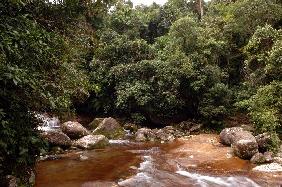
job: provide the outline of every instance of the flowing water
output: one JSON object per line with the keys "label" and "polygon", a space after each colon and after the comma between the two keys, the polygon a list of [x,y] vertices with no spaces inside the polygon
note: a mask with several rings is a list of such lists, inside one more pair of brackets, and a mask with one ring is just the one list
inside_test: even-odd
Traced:
{"label": "flowing water", "polygon": [[56,117],[52,117],[48,116],[48,114],[35,113],[34,116],[42,123],[36,128],[41,131],[46,131],[58,129],[60,128],[60,122],[58,118]]}
{"label": "flowing water", "polygon": [[245,161],[233,156],[230,148],[224,146],[219,143],[217,135],[207,134],[201,134],[185,139],[181,139],[171,143],[162,144],[152,143],[139,143],[119,140],[111,141],[111,146],[105,149],[87,151],[71,152],[64,155],[62,159],[58,160],[38,162],[36,168],[36,187],[106,187],[114,186],[137,187],[176,187],[181,186],[186,187],[203,187],[207,186],[216,187],[220,186],[237,187],[278,186],[282,186],[282,173],[265,173],[252,171],[253,166],[249,161]]}

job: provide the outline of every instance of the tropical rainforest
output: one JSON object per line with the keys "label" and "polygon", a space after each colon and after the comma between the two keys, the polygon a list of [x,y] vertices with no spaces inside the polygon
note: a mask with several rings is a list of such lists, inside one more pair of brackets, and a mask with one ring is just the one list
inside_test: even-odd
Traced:
{"label": "tropical rainforest", "polygon": [[37,120],[34,116],[34,111],[52,113],[63,117],[76,113],[87,113],[95,115],[111,115],[120,116],[141,124],[161,125],[188,119],[199,120],[209,128],[222,128],[226,118],[240,114],[246,115],[254,126],[256,133],[268,132],[272,134],[271,150],[277,149],[282,132],[282,0],[212,0],[207,2],[199,0],[169,0],[162,6],[157,4],[134,6],[131,1],[115,0],[1,0],[0,7],[0,176],[11,174],[24,178],[26,169],[34,165],[37,156],[44,150],[46,143],[42,141],[36,130]]}

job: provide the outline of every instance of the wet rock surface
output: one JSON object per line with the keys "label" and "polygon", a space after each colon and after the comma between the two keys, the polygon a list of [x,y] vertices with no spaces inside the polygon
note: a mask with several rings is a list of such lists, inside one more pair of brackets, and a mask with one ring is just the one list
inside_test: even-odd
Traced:
{"label": "wet rock surface", "polygon": [[144,141],[142,142],[149,141],[154,141],[156,137],[152,129],[145,128],[141,128],[140,130],[139,128],[135,134],[135,140],[138,141]]}
{"label": "wet rock surface", "polygon": [[282,172],[282,165],[277,163],[269,163],[271,164],[266,164],[257,166],[254,168],[253,169],[254,171],[265,172]]}
{"label": "wet rock surface", "polygon": [[90,132],[84,127],[79,123],[77,122],[68,121],[68,122],[63,123],[61,126],[62,131],[72,139],[78,139],[82,137],[90,134]]}
{"label": "wet rock surface", "polygon": [[109,144],[109,140],[103,135],[87,135],[89,136],[85,136],[73,142],[73,146],[75,146],[82,149],[91,149],[104,148]]}
{"label": "wet rock surface", "polygon": [[40,134],[42,138],[51,144],[51,145],[56,146],[66,147],[70,147],[72,143],[70,138],[65,134],[62,131],[58,130],[48,130],[50,131],[43,132]]}

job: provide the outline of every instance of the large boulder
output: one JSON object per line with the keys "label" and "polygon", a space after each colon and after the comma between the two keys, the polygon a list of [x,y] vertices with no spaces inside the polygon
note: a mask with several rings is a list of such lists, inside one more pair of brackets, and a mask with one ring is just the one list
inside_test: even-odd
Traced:
{"label": "large boulder", "polygon": [[78,139],[82,137],[90,134],[90,132],[79,123],[77,122],[68,121],[68,122],[63,123],[61,126],[62,131],[66,134],[72,139]]}
{"label": "large boulder", "polygon": [[92,122],[87,125],[87,128],[92,131],[96,129],[99,125],[105,118],[95,118]]}
{"label": "large boulder", "polygon": [[252,139],[247,138],[243,138],[239,140],[232,144],[232,146],[234,154],[240,158],[245,159],[249,159],[253,157],[257,152],[258,154],[258,145],[256,141]]}
{"label": "large boulder", "polygon": [[51,131],[46,131],[41,133],[41,137],[52,145],[54,146],[69,147],[70,147],[72,143],[70,138],[65,134],[59,130],[49,130]]}
{"label": "large boulder", "polygon": [[104,135],[108,138],[112,139],[116,139],[123,138],[125,136],[125,132],[119,123],[113,118],[109,117],[110,118],[104,118],[104,119],[93,132],[93,134],[100,134]]}
{"label": "large boulder", "polygon": [[259,147],[259,149],[262,153],[263,152],[267,151],[269,144],[270,146],[271,140],[271,135],[268,133],[262,133],[264,134],[260,134],[255,137]]}
{"label": "large boulder", "polygon": [[243,159],[249,159],[253,157],[257,152],[258,154],[258,145],[256,141],[256,139],[250,132],[246,131],[245,131],[240,127],[233,127],[231,128],[227,128],[223,130],[220,134],[220,140],[223,144],[227,145],[231,145],[233,149],[234,154],[239,157]]}
{"label": "large boulder", "polygon": [[87,135],[73,142],[73,146],[83,149],[92,149],[103,148],[109,144],[109,140],[103,135]]}
{"label": "large boulder", "polygon": [[232,145],[230,144],[234,143],[235,139],[237,138],[237,134],[238,132],[242,132],[243,130],[243,128],[239,127],[233,127],[231,128],[225,128],[225,129],[221,131],[220,135],[220,139],[221,143],[227,145]]}
{"label": "large boulder", "polygon": [[146,128],[140,128],[140,130],[139,128],[135,134],[135,140],[138,141],[155,141],[156,139],[156,137],[155,133],[152,129]]}

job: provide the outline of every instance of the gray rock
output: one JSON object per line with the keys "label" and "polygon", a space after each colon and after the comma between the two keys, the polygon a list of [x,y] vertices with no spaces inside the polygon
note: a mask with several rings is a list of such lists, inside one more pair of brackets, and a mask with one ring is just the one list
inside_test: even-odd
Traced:
{"label": "gray rock", "polygon": [[59,130],[51,130],[49,131],[43,132],[40,134],[42,138],[51,144],[51,145],[56,146],[66,147],[70,147],[72,143],[70,138],[65,134]]}
{"label": "gray rock", "polygon": [[269,145],[270,142],[271,144],[271,135],[268,133],[262,133],[264,134],[260,134],[255,137],[259,147],[259,149],[261,152],[265,152],[267,149]]}
{"label": "gray rock", "polygon": [[62,131],[66,134],[72,139],[78,139],[82,137],[90,134],[90,132],[79,123],[77,122],[68,121],[68,122],[63,123],[61,126]]}
{"label": "gray rock", "polygon": [[256,139],[250,132],[246,131],[239,127],[234,127],[230,128],[227,128],[223,130],[220,134],[220,140],[223,144],[230,145],[232,146],[234,154],[239,157],[243,159],[249,159],[253,157],[253,155],[257,153],[258,151],[258,145],[256,141]]}
{"label": "gray rock", "polygon": [[114,118],[108,117],[110,118],[104,118],[104,119],[99,125],[93,132],[93,134],[100,134],[104,135],[108,138],[112,139],[116,139],[123,138],[125,136],[125,132],[119,123]]}
{"label": "gray rock", "polygon": [[99,125],[105,118],[95,118],[92,122],[87,125],[88,129],[92,131],[96,129]]}
{"label": "gray rock", "polygon": [[262,164],[266,162],[266,160],[263,154],[261,153],[256,153],[251,159],[250,161],[253,163],[258,164]]}
{"label": "gray rock", "polygon": [[162,129],[160,129],[155,132],[156,136],[157,139],[161,141],[172,141],[177,138],[183,136],[183,133],[171,126],[167,126]]}
{"label": "gray rock", "polygon": [[258,154],[258,146],[256,141],[251,139],[246,138],[246,139],[243,138],[239,140],[232,144],[232,146],[234,154],[240,158],[245,159],[249,159],[253,157],[257,152]]}
{"label": "gray rock", "polygon": [[135,134],[135,140],[138,141],[159,141],[163,142],[172,141],[176,139],[177,138],[184,136],[184,133],[180,131],[172,126],[167,126],[161,129],[154,129],[144,128],[138,129],[138,130]]}
{"label": "gray rock", "polygon": [[220,139],[221,143],[227,145],[232,145],[230,144],[234,143],[234,141],[238,132],[242,132],[244,130],[240,127],[234,127],[230,128],[225,128],[225,129],[221,131],[220,135]]}
{"label": "gray rock", "polygon": [[273,160],[273,162],[277,163],[282,165],[282,157],[274,157]]}
{"label": "gray rock", "polygon": [[87,135],[89,136],[85,136],[73,142],[73,145],[79,148],[84,149],[90,149],[103,148],[109,144],[109,140],[103,135]]}
{"label": "gray rock", "polygon": [[246,131],[239,131],[241,132],[237,132],[233,134],[232,141],[234,141],[230,144],[232,144],[240,140],[249,140],[257,143],[255,138],[250,132]]}
{"label": "gray rock", "polygon": [[274,154],[273,152],[266,152],[262,155],[264,155],[266,162],[270,163],[273,162],[273,158]]}
{"label": "gray rock", "polygon": [[156,140],[156,136],[153,130],[151,129],[145,128],[141,128],[140,130],[139,128],[135,134],[136,138],[134,139],[137,141],[154,141]]}
{"label": "gray rock", "polygon": [[269,163],[271,164],[266,164],[258,166],[257,166],[254,168],[252,170],[260,172],[282,172],[282,165],[281,165],[277,163]]}

